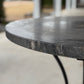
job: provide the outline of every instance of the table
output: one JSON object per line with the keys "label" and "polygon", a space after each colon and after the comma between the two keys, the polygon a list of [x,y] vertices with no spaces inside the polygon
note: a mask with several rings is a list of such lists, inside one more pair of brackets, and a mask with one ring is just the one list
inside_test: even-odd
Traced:
{"label": "table", "polygon": [[[6,35],[8,39],[17,44],[24,47],[37,51],[45,53],[52,54],[58,63],[61,69],[65,80],[65,84],[68,84],[68,80],[67,75],[63,66],[63,65],[60,60],[58,56],[59,55],[73,58],[79,60],[83,61],[83,68],[84,66],[84,17],[45,17],[47,18],[31,19],[20,20],[13,22],[9,23],[6,27]],[[83,84],[84,84],[84,76],[83,78]]]}

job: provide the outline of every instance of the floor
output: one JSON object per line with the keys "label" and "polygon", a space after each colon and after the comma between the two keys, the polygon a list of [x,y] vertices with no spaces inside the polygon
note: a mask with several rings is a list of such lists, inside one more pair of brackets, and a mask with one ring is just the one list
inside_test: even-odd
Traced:
{"label": "floor", "polygon": [[[11,42],[6,38],[5,33],[1,33],[0,36],[0,84],[65,84],[64,81],[62,74],[58,65],[52,55],[36,52],[19,46]],[[70,58],[66,58],[60,57],[60,58],[62,61],[66,70],[68,76],[69,82],[69,84],[82,84],[82,74],[83,76],[82,68],[83,70],[82,66],[83,66],[81,61],[79,61],[75,59]]]}
{"label": "floor", "polygon": [[61,15],[64,16],[84,16],[84,8],[78,8],[76,9],[64,10],[63,10]]}

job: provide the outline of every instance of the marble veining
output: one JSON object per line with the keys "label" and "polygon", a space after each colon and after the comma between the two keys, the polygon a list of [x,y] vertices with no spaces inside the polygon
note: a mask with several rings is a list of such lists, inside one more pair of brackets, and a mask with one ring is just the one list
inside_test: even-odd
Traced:
{"label": "marble veining", "polygon": [[54,17],[56,18],[45,18],[33,19],[29,19],[17,21],[10,23],[6,26],[6,34],[7,38],[11,40],[13,42],[24,47],[41,52],[42,52],[55,55],[60,55],[68,57],[70,57],[78,59],[84,59],[84,17],[56,17],[58,18]]}

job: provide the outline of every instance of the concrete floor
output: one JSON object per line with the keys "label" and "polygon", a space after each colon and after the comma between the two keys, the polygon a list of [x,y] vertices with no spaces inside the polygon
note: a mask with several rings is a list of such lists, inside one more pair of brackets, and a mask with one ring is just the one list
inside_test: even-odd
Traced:
{"label": "concrete floor", "polygon": [[[1,33],[0,36],[0,84],[65,84],[64,81],[62,74],[58,65],[52,55],[45,54],[43,53],[37,52],[24,48],[12,43],[13,42],[11,42],[6,38],[4,33]],[[69,80],[69,84],[82,84],[82,77],[83,73],[82,70],[83,69],[82,66],[82,62],[75,59],[70,58],[66,58],[60,57],[60,58],[62,61],[66,70]]]}
{"label": "concrete floor", "polygon": [[63,10],[61,15],[64,16],[84,16],[84,8],[78,8],[76,9],[64,10]]}

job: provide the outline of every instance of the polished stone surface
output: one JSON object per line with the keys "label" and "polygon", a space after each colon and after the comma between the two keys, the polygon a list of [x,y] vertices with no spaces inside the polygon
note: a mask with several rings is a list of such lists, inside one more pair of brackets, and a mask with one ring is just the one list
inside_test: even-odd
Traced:
{"label": "polished stone surface", "polygon": [[72,57],[78,59],[84,59],[84,17],[65,17],[51,18],[47,17],[49,18],[45,18],[35,19],[37,20],[32,19],[16,21],[11,23],[6,26],[6,34],[8,38],[9,39],[15,43],[27,48],[42,52],[50,54],[59,55],[70,57]]}

